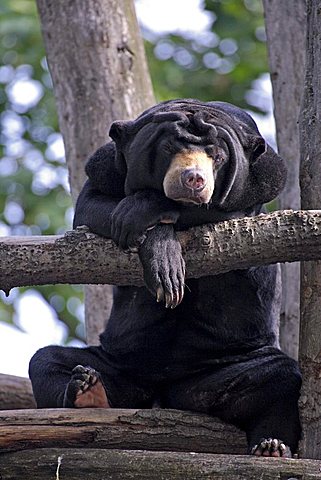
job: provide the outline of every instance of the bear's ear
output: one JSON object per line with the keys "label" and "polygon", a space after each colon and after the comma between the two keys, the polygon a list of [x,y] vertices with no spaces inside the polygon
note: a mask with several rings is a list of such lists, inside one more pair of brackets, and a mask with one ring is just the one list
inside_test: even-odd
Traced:
{"label": "bear's ear", "polygon": [[122,174],[117,167],[117,154],[115,142],[110,142],[99,148],[89,159],[85,167],[85,170],[92,186],[101,192],[113,196],[124,196],[124,191],[125,175]]}
{"label": "bear's ear", "polygon": [[244,193],[244,197],[249,196],[252,204],[261,204],[269,202],[277,197],[279,193],[283,190],[286,181],[287,171],[285,162],[265,141],[260,135],[248,136],[248,145],[246,146],[245,153],[249,162],[249,176]]}
{"label": "bear's ear", "polygon": [[120,121],[116,121],[112,123],[112,124],[109,131],[109,136],[116,142],[118,142],[122,140],[123,134],[127,129],[128,125],[132,122]]}
{"label": "bear's ear", "polygon": [[109,132],[109,136],[114,140],[117,146],[124,147],[132,138],[141,126],[144,124],[143,120],[138,120],[132,121],[114,121],[111,125]]}
{"label": "bear's ear", "polygon": [[228,194],[221,205],[225,209],[230,211],[244,209],[268,202],[274,199],[283,189],[285,185],[287,172],[285,162],[265,141],[260,135],[247,135],[246,140],[242,146],[243,153],[237,148],[236,157],[236,169],[234,178]]}
{"label": "bear's ear", "polygon": [[257,136],[250,136],[252,137],[248,139],[249,141],[249,147],[247,147],[249,150],[249,160],[250,164],[256,161],[260,156],[265,154],[267,150],[267,145],[263,137]]}
{"label": "bear's ear", "polygon": [[125,157],[125,150],[126,146],[132,138],[133,134],[133,126],[135,122],[131,121],[116,121],[112,123],[109,132],[109,136],[114,140],[116,147],[116,161],[115,165],[121,174],[126,175],[127,173],[127,167]]}

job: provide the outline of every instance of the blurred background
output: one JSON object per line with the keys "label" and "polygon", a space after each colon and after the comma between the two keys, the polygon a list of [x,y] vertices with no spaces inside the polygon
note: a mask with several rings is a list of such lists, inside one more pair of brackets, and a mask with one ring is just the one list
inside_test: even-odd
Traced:
{"label": "blurred background", "polygon": [[[0,236],[60,234],[71,228],[73,212],[69,190],[63,143],[59,130],[52,88],[34,0],[1,0],[0,9]],[[136,0],[135,5],[145,43],[151,76],[157,101],[183,97],[205,100],[221,100],[233,103],[248,110],[255,118],[263,135],[274,146],[274,129],[271,87],[268,71],[262,0]],[[26,376],[29,359],[38,348],[49,344],[84,345],[84,314],[82,286],[50,285],[39,287],[12,289],[8,298],[0,291],[0,372]]]}

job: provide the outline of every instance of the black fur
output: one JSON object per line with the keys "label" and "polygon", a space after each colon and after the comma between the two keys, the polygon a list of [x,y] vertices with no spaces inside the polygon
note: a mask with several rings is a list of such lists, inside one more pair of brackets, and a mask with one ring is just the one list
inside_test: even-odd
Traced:
{"label": "black fur", "polygon": [[[89,159],[86,169],[88,179],[78,199],[74,225],[87,224],[93,232],[113,239],[124,250],[137,250],[144,269],[145,287],[115,287],[112,313],[101,339],[101,346],[82,349],[58,347],[48,347],[37,352],[31,361],[30,374],[38,407],[64,407],[65,390],[74,367],[79,364],[88,365],[100,373],[111,406],[128,408],[151,407],[157,397],[165,407],[188,409],[213,414],[246,430],[250,450],[262,437],[282,439],[295,452],[300,434],[297,404],[301,380],[297,364],[278,349],[276,336],[277,324],[276,292],[277,266],[267,266],[185,281],[185,267],[180,245],[175,232],[196,225],[259,213],[263,203],[272,200],[284,186],[286,174],[284,162],[264,141],[251,117],[239,108],[220,102],[203,103],[196,100],[175,100],[156,105],[131,122],[114,122],[110,132],[113,141],[102,147]],[[223,151],[225,162],[214,170],[215,188],[210,204],[198,206],[183,204],[166,197],[163,190],[163,181],[173,156],[183,150],[201,149],[209,155],[219,146]]]}

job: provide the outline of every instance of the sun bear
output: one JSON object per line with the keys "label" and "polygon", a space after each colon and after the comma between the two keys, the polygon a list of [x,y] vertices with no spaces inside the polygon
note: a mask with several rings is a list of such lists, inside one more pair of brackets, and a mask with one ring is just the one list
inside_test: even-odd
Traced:
{"label": "sun bear", "polygon": [[273,265],[232,271],[228,273],[186,280],[184,260],[176,232],[193,226],[246,216],[253,216],[263,211],[263,204],[275,198],[284,186],[286,175],[285,163],[262,138],[253,119],[242,109],[226,103],[179,99],[160,103],[142,113],[136,120],[114,122],[110,130],[111,141],[97,150],[86,164],[87,180],[79,196],[75,211],[74,226],[86,225],[95,233],[113,239],[121,249],[138,253],[144,272],[145,287],[115,287],[113,308],[99,346],[83,348],[52,346],[39,350],[30,361],[30,376],[38,407],[78,407],[151,408],[156,399],[165,408],[175,408],[207,413],[238,426],[247,433],[248,453],[267,456],[287,456],[296,451],[300,434],[300,425],[297,405],[301,381],[297,363],[282,353],[277,344],[276,292],[277,266]]}

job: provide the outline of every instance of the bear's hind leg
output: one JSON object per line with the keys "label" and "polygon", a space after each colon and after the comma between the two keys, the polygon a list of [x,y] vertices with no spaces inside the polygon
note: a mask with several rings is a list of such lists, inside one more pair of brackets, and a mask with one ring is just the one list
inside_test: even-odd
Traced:
{"label": "bear's hind leg", "polygon": [[50,346],[42,348],[36,352],[30,361],[29,370],[29,374],[32,385],[33,392],[38,408],[76,407],[80,408],[89,407],[103,407],[107,408],[110,406],[107,397],[106,388],[108,381],[108,377],[112,377],[112,370],[109,371],[105,355],[101,347],[78,348],[54,346]]}
{"label": "bear's hind leg", "polygon": [[38,408],[59,408],[63,407],[76,408],[96,407],[107,408],[151,408],[155,395],[155,388],[152,382],[138,382],[135,375],[125,374],[111,365],[108,356],[100,346],[95,347],[79,348],[55,346],[51,346],[40,349],[33,357],[30,362],[29,373],[36,402]]}
{"label": "bear's hind leg", "polygon": [[[31,358],[29,369],[29,374],[31,381],[34,395],[38,408],[76,407],[80,408],[89,407],[109,407],[105,385],[108,375],[106,375],[107,366],[104,357],[104,353],[100,347],[78,348],[55,346],[50,346],[41,349]],[[104,383],[102,376],[106,377]]]}
{"label": "bear's hind leg", "polygon": [[270,410],[263,412],[255,417],[254,421],[247,421],[245,426],[249,448],[248,453],[258,456],[287,457],[291,457],[297,450],[301,432],[297,400],[290,398],[286,400],[278,401],[271,406]]}
{"label": "bear's hind leg", "polygon": [[213,366],[212,371],[196,375],[170,386],[165,397],[165,407],[196,411],[210,414],[236,426],[246,431],[248,442],[248,453],[259,456],[284,456],[289,455],[289,448],[295,454],[300,436],[301,430],[297,405],[301,382],[301,376],[296,362],[288,357],[279,350],[272,347],[265,347],[257,351],[251,352],[241,360],[221,365]]}

